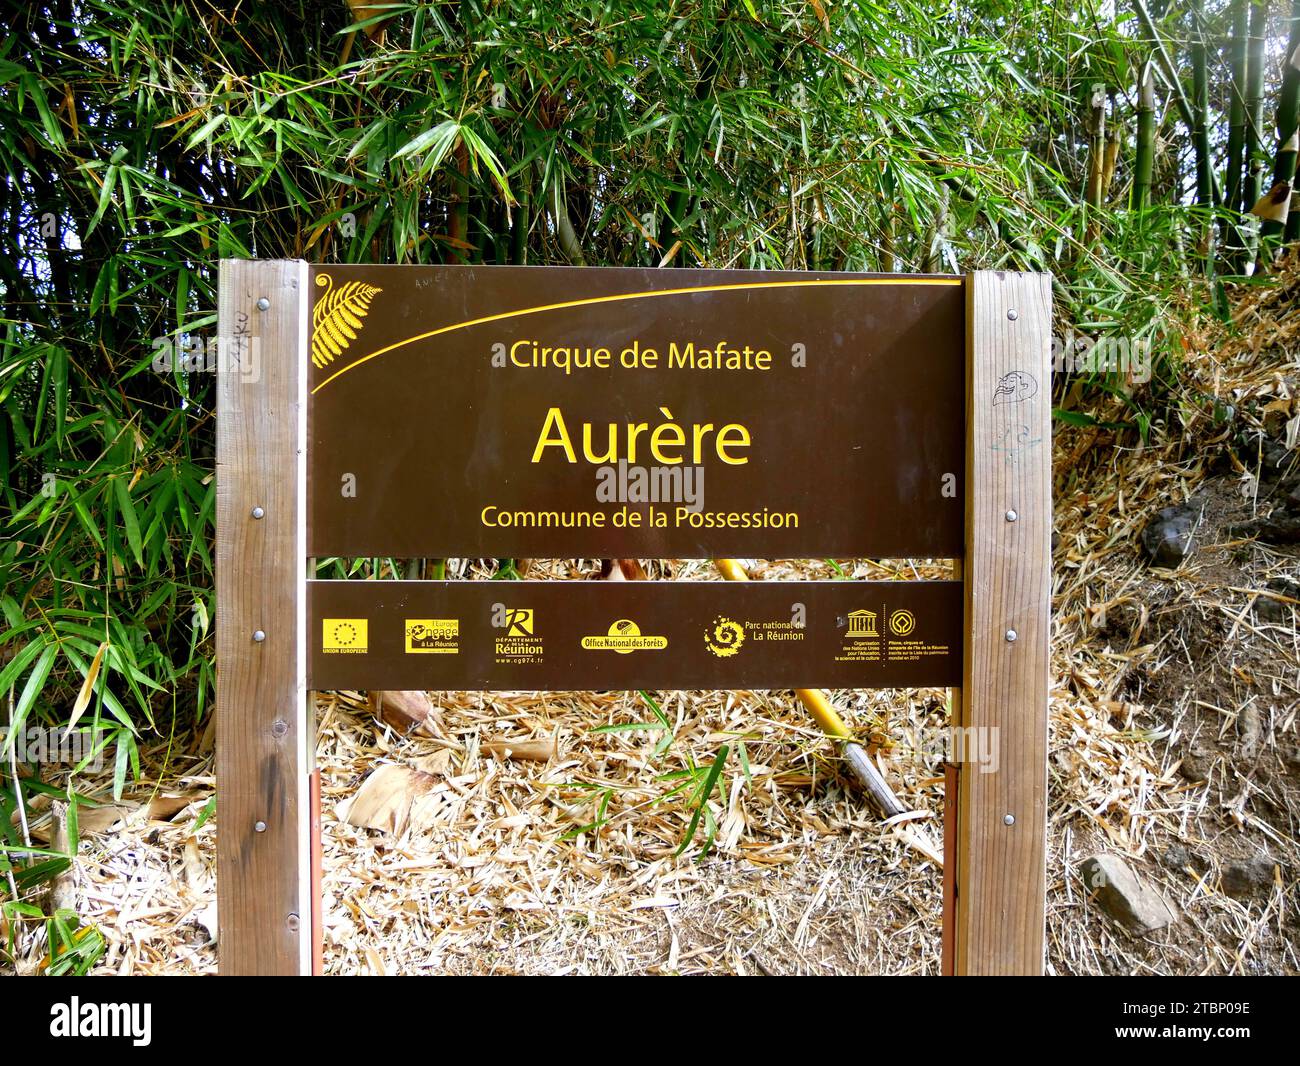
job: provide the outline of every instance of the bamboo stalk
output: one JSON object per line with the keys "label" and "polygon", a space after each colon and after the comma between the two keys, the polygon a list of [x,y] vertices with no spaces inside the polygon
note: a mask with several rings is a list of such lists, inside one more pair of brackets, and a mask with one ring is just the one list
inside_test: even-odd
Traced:
{"label": "bamboo stalk", "polygon": [[1245,179],[1243,191],[1237,205],[1242,212],[1248,212],[1262,194],[1263,164],[1260,156],[1264,124],[1263,111],[1264,55],[1268,16],[1268,0],[1255,0],[1251,8],[1250,31],[1247,54],[1245,97],[1246,122],[1244,151]]}
{"label": "bamboo stalk", "polygon": [[[667,237],[672,236],[677,243],[684,239],[685,227],[684,223],[690,207],[690,195],[685,189],[679,189],[673,193],[669,201],[667,216],[669,224],[669,230],[667,234],[660,232],[654,235],[662,247],[668,247]],[[687,262],[686,256],[682,256],[675,264],[679,267],[685,266]]]}
{"label": "bamboo stalk", "polygon": [[[1160,69],[1173,95],[1173,99],[1188,130],[1194,134],[1197,126],[1194,110],[1184,91],[1177,70],[1144,0],[1132,0],[1132,4],[1145,30],[1149,34]],[[1210,170],[1211,191],[1214,199],[1221,200],[1217,175]]]}
{"label": "bamboo stalk", "polygon": [[1123,128],[1119,122],[1113,122],[1108,129],[1106,137],[1102,173],[1101,178],[1099,203],[1103,205],[1107,202],[1117,166]]}
{"label": "bamboo stalk", "polygon": [[885,207],[882,228],[880,254],[881,252],[881,270],[886,273],[897,273],[897,260],[895,250],[895,204],[891,198],[885,201]]}
{"label": "bamboo stalk", "polygon": [[561,249],[572,265],[587,266],[580,242],[571,221],[565,200],[560,169],[557,162],[553,167],[551,183],[547,196],[547,206],[552,215]]}
{"label": "bamboo stalk", "polygon": [[1243,165],[1247,117],[1245,95],[1250,9],[1248,0],[1232,0],[1231,13],[1232,28],[1229,97],[1229,130],[1224,191],[1224,205],[1233,210],[1238,208],[1243,181]]}
{"label": "bamboo stalk", "polygon": [[1105,107],[1106,99],[1105,86],[1099,83],[1092,86],[1089,101],[1089,133],[1090,149],[1088,175],[1085,192],[1085,200],[1089,207],[1096,208],[1100,206],[1101,185],[1105,129]]}
{"label": "bamboo stalk", "polygon": [[1204,35],[1201,0],[1196,0],[1192,7],[1195,28],[1190,47],[1190,55],[1193,73],[1193,136],[1196,170],[1197,203],[1204,208],[1213,208],[1215,197],[1212,188],[1212,161],[1209,130],[1209,102],[1208,51]]}
{"label": "bamboo stalk", "polygon": [[[1290,81],[1289,88],[1291,96],[1289,103],[1289,113],[1294,126],[1290,139],[1283,144],[1290,146],[1290,164],[1284,159],[1279,159],[1279,170],[1285,170],[1289,167],[1290,183],[1294,200],[1298,167],[1300,163],[1300,107],[1300,3],[1298,1],[1293,26],[1292,37],[1297,43],[1292,51],[1287,76]],[[1300,239],[1300,211],[1292,210],[1288,215],[1283,238],[1289,243]]]}
{"label": "bamboo stalk", "polygon": [[526,194],[521,194],[519,201],[512,220],[510,262],[515,265],[527,265],[527,241],[530,224],[530,211],[529,202]]}
{"label": "bamboo stalk", "polygon": [[1231,0],[1231,57],[1228,89],[1229,101],[1229,130],[1224,188],[1225,223],[1227,227],[1225,257],[1232,272],[1242,272],[1248,243],[1240,208],[1241,193],[1246,184],[1247,159],[1245,149],[1248,118],[1246,100],[1248,75],[1250,19],[1250,0]]}
{"label": "bamboo stalk", "polygon": [[[1277,118],[1278,147],[1274,165],[1274,185],[1284,185],[1293,192],[1296,175],[1297,155],[1295,144],[1297,128],[1300,123],[1300,0],[1294,0],[1287,51],[1288,58],[1278,99]],[[1289,240],[1300,236],[1300,212],[1289,212],[1281,218],[1266,219],[1261,226],[1261,237],[1265,240],[1282,236]]]}
{"label": "bamboo stalk", "polygon": [[1135,172],[1132,199],[1132,207],[1137,211],[1149,205],[1154,163],[1154,148],[1156,120],[1153,64],[1149,61],[1142,67],[1138,92],[1137,138],[1135,160]]}
{"label": "bamboo stalk", "polygon": [[1085,200],[1088,210],[1088,218],[1085,234],[1085,244],[1092,244],[1098,236],[1104,167],[1106,125],[1105,118],[1106,96],[1105,85],[1098,83],[1092,85],[1089,100],[1089,115],[1088,119],[1089,145],[1088,169],[1085,188]]}
{"label": "bamboo stalk", "polygon": [[[1267,33],[1269,0],[1251,0],[1249,35],[1247,46],[1244,94],[1245,124],[1243,150],[1244,177],[1240,198],[1236,204],[1229,204],[1244,214],[1249,213],[1261,197],[1266,163],[1263,150],[1265,45]],[[1245,263],[1255,258],[1258,241],[1258,228],[1243,232],[1242,248],[1235,269],[1240,272],[1245,270]]]}
{"label": "bamboo stalk", "polygon": [[1193,142],[1195,157],[1196,189],[1196,203],[1202,210],[1203,221],[1200,238],[1200,247],[1205,257],[1205,275],[1210,278],[1216,273],[1215,232],[1214,209],[1220,198],[1213,166],[1210,133],[1208,50],[1204,31],[1203,0],[1195,0],[1191,8],[1194,27],[1190,55],[1193,71],[1193,105],[1194,113]]}
{"label": "bamboo stalk", "polygon": [[454,262],[467,263],[471,259],[465,247],[468,243],[469,211],[468,154],[463,143],[457,143],[454,154],[455,164],[453,173],[452,190],[449,196],[449,235],[452,241],[451,252]]}

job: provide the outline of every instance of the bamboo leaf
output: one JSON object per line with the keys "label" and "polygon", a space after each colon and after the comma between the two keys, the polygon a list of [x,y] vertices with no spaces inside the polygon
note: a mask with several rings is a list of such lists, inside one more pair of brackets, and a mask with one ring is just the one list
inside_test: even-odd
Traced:
{"label": "bamboo leaf", "polygon": [[70,733],[77,723],[89,704],[92,697],[95,683],[99,675],[105,652],[108,646],[108,641],[103,641],[99,646],[89,668],[86,672],[83,684],[74,703],[65,732]]}
{"label": "bamboo leaf", "polygon": [[119,475],[112,480],[126,531],[129,546],[135,559],[136,565],[143,568],[142,544],[138,519],[125,480]]}
{"label": "bamboo leaf", "polygon": [[422,132],[407,142],[392,155],[393,161],[431,148],[430,157],[425,164],[425,169],[431,169],[440,164],[452,147],[460,132],[460,125],[452,120],[445,120],[435,126]]}
{"label": "bamboo leaf", "polygon": [[11,724],[14,730],[21,729],[45,684],[58,649],[56,644],[49,644],[42,652],[27,680],[15,707]]}

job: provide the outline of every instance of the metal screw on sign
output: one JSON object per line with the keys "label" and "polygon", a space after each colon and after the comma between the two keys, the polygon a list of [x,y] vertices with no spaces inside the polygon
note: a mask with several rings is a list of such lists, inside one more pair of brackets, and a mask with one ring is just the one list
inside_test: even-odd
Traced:
{"label": "metal screw on sign", "polygon": [[266,634],[260,629],[253,632],[253,641],[259,643],[265,641]]}
{"label": "metal screw on sign", "polygon": [[1008,310],[1007,314],[1008,320],[1014,321],[1018,319],[1018,311],[1013,308]]}
{"label": "metal screw on sign", "polygon": [[286,924],[289,931],[296,932],[299,930],[300,922],[299,915],[295,913],[290,913],[287,917]]}
{"label": "metal screw on sign", "polygon": [[251,513],[252,518],[259,520],[263,518],[265,513],[264,509],[260,506],[256,506],[252,508]]}
{"label": "metal screw on sign", "polygon": [[254,828],[255,832],[262,833],[266,831],[267,827],[266,823],[260,820],[255,823]]}
{"label": "metal screw on sign", "polygon": [[1008,510],[1005,515],[1006,522],[1013,523],[1018,520],[1018,513],[1014,510]]}
{"label": "metal screw on sign", "polygon": [[1014,629],[1008,629],[1005,634],[1005,638],[1007,642],[1016,642],[1018,634]]}
{"label": "metal screw on sign", "polygon": [[1004,817],[1004,825],[1011,826],[1015,824],[1015,819],[1014,815],[1010,814],[1006,814]]}
{"label": "metal screw on sign", "polygon": [[261,311],[265,311],[269,309],[270,305],[269,299],[262,297],[257,300],[256,306]]}
{"label": "metal screw on sign", "polygon": [[273,736],[280,738],[286,735],[288,731],[287,723],[282,719],[277,718],[273,723],[271,732]]}

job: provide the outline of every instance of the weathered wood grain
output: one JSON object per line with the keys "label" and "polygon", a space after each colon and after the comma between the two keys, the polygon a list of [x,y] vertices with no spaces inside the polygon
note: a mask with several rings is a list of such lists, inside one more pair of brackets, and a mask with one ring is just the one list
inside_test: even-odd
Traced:
{"label": "weathered wood grain", "polygon": [[220,270],[219,315],[221,350],[217,395],[216,695],[219,942],[220,969],[223,974],[300,974],[310,970],[310,872],[308,776],[311,764],[305,665],[305,501],[306,263],[223,261]]}
{"label": "weathered wood grain", "polygon": [[1051,499],[1050,278],[1045,275],[979,271],[968,279],[967,548],[963,566],[966,589],[966,634],[960,725],[999,755],[994,773],[968,761],[961,766],[957,810],[955,969],[958,974],[1038,974],[1044,966],[1046,783],[1049,640]]}

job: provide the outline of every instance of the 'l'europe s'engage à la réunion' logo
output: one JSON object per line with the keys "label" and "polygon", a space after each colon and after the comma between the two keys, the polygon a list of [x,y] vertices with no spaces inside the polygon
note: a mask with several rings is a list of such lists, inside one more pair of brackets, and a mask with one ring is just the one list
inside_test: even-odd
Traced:
{"label": "'l'europe s'engage \u00e0 la r\u00e9union' logo", "polygon": [[410,654],[457,654],[459,650],[459,619],[406,619],[404,627],[405,643],[405,653]]}

